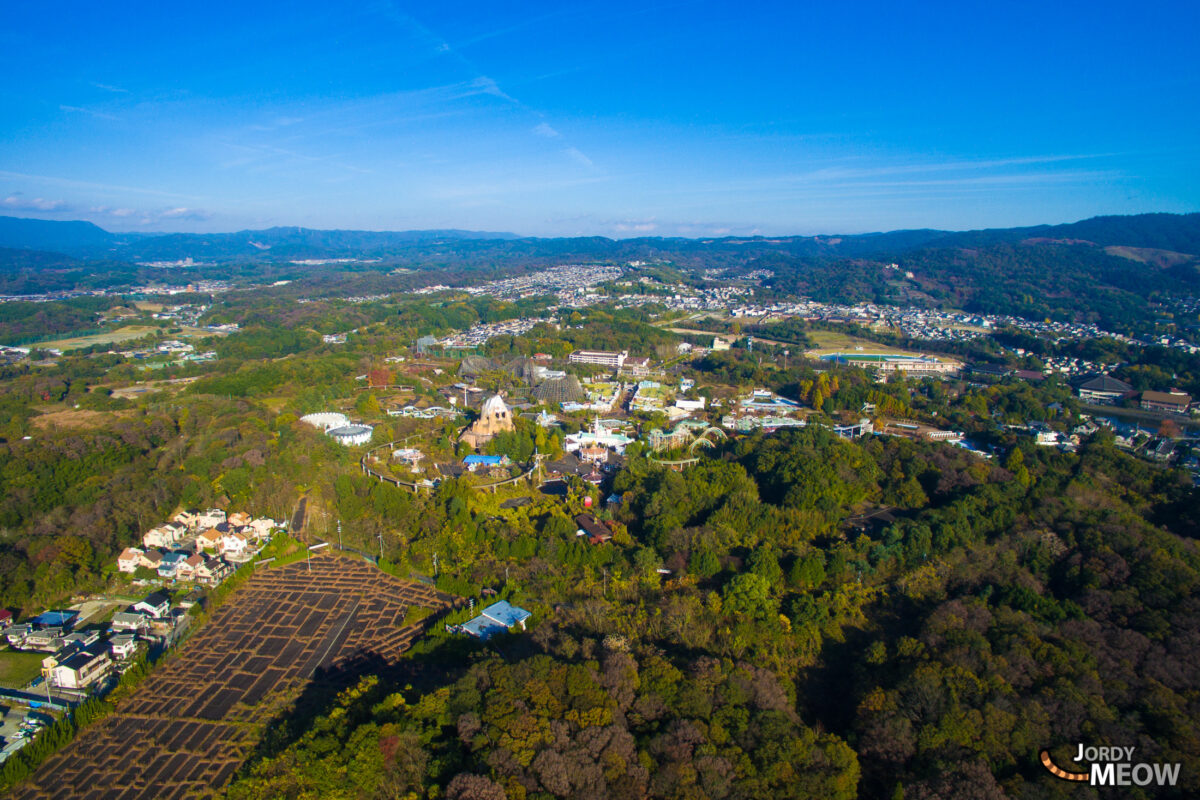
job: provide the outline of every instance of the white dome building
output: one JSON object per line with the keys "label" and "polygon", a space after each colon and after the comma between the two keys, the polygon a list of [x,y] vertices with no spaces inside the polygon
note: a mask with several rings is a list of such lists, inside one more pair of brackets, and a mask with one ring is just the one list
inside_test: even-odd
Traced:
{"label": "white dome building", "polygon": [[326,432],[328,432],[332,429],[350,425],[350,420],[346,415],[335,412],[321,412],[306,415],[300,418],[300,421]]}
{"label": "white dome building", "polygon": [[361,424],[348,424],[327,430],[326,434],[341,444],[348,446],[365,444],[371,440],[373,433],[373,426]]}

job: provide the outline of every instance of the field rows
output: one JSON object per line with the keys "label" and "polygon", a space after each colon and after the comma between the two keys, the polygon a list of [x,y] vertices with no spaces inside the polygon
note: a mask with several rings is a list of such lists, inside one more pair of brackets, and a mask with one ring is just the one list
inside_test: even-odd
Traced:
{"label": "field rows", "polygon": [[254,744],[255,728],[280,703],[292,699],[318,668],[349,669],[368,661],[394,663],[422,631],[422,625],[403,626],[409,606],[443,609],[453,599],[424,585],[396,580],[363,561],[324,554],[312,559],[310,573],[304,561],[260,572],[226,601],[199,633],[141,684],[137,694],[123,701],[115,713],[84,730],[70,746],[46,760],[32,780],[18,790],[14,797],[29,800],[69,796],[89,800],[122,800],[211,796],[228,781]]}

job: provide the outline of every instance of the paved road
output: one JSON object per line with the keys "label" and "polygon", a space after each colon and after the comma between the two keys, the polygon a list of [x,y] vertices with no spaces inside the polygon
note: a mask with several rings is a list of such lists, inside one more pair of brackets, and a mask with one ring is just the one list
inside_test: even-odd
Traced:
{"label": "paved road", "polygon": [[290,526],[290,534],[294,537],[299,537],[303,532],[303,528],[306,521],[306,512],[307,496],[301,497],[293,514]]}

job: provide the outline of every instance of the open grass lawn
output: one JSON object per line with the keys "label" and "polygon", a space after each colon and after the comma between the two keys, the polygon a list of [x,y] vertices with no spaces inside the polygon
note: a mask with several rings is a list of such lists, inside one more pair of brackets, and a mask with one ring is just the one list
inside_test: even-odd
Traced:
{"label": "open grass lawn", "polygon": [[[915,356],[920,354],[915,352],[887,346],[856,337],[833,331],[813,330],[808,332],[808,336],[816,342],[816,346],[807,352],[813,355],[823,355],[835,353],[891,354]],[[861,347],[862,351],[856,351],[855,347]]]}
{"label": "open grass lawn", "polygon": [[99,344],[118,343],[139,339],[157,330],[163,330],[166,338],[198,338],[225,335],[190,326],[181,326],[179,333],[167,334],[165,329],[148,325],[127,325],[115,330],[91,335],[47,341],[38,343],[39,347],[51,348],[63,351],[88,347]]}
{"label": "open grass lawn", "polygon": [[43,660],[48,654],[43,653],[2,650],[0,654],[0,686],[17,689],[27,686],[29,682],[40,674]]}
{"label": "open grass lawn", "polygon": [[88,347],[98,344],[117,343],[140,338],[156,330],[155,326],[139,325],[129,325],[108,332],[85,336],[42,342],[37,346],[61,350],[68,350]]}

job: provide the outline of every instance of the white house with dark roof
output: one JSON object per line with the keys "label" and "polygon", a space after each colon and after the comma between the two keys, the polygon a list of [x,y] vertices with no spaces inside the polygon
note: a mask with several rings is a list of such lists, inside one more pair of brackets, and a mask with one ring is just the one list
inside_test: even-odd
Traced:
{"label": "white house with dark roof", "polygon": [[43,671],[50,683],[55,686],[72,689],[83,689],[105,678],[111,671],[113,662],[109,654],[109,647],[107,643],[97,643],[72,653],[60,662],[57,657],[45,658]]}
{"label": "white house with dark roof", "polygon": [[169,596],[162,592],[154,592],[132,606],[132,610],[137,611],[141,611],[157,619],[165,618],[169,614],[170,606],[170,600]]}

